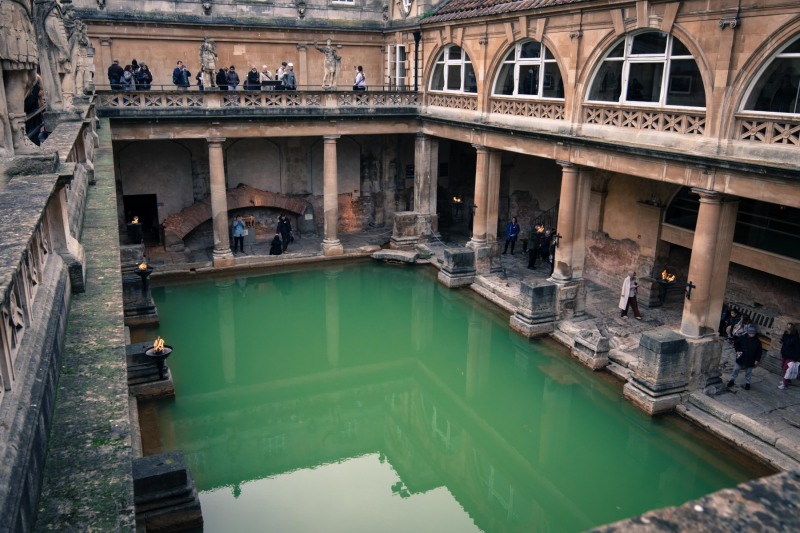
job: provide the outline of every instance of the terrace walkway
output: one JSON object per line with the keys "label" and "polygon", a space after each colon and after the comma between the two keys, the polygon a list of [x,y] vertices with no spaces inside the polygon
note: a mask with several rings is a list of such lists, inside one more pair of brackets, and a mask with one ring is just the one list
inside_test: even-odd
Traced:
{"label": "terrace walkway", "polygon": [[[724,388],[733,368],[734,353],[732,346],[724,342],[721,367],[723,384],[708,395],[701,392],[687,394],[684,404],[677,408],[678,413],[778,470],[800,470],[800,386],[779,390],[780,377],[761,368],[755,368],[751,391],[743,390],[741,375],[737,386],[729,390]],[[619,318],[617,289],[604,287],[592,282],[587,282],[586,316],[559,323],[553,337],[569,346],[576,332],[588,328],[596,328],[609,339],[611,363],[605,370],[618,377],[623,383],[638,364],[638,343],[643,332],[665,326],[672,329],[679,329],[683,302],[678,294],[670,294],[662,308],[642,309],[643,321]],[[479,277],[471,288],[509,314],[513,313],[519,293],[519,281],[545,280],[550,274],[540,265],[537,270],[527,270],[527,258],[517,250],[516,255],[500,255],[499,262],[505,272]],[[247,271],[273,266],[331,260],[321,254],[321,237],[303,236],[290,245],[287,255],[268,256],[269,242],[260,243],[236,257],[236,264],[231,270]],[[211,271],[211,248],[184,253],[168,253],[154,246],[148,249],[150,263],[156,267],[155,280],[184,275],[192,268],[194,272]],[[389,242],[391,228],[381,228],[355,234],[339,234],[347,258],[368,257],[379,247]],[[431,262],[437,268],[446,248],[462,246],[468,241],[468,235],[443,231],[445,241],[432,242],[429,247],[434,253]]]}

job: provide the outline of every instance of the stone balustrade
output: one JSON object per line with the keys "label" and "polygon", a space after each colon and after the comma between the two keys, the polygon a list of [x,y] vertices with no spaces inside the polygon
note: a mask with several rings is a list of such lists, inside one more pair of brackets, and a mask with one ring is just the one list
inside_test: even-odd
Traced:
{"label": "stone balustrade", "polygon": [[183,91],[150,90],[146,91],[97,91],[97,109],[105,115],[112,116],[142,110],[168,113],[172,110],[189,111],[198,110],[207,111],[222,110],[229,111],[237,109],[250,113],[284,114],[288,111],[331,114],[336,113],[378,113],[385,114],[417,112],[418,93],[405,91],[323,91],[319,90],[305,91]]}
{"label": "stone balustrade", "polygon": [[583,123],[626,128],[689,135],[704,135],[706,127],[706,112],[701,110],[689,112],[663,110],[665,109],[624,106],[608,104],[604,105],[583,105]]}
{"label": "stone balustrade", "polygon": [[525,99],[527,100],[504,98],[491,98],[489,102],[491,112],[506,115],[540,118],[556,120],[565,120],[565,107],[563,101],[546,101]]}
{"label": "stone balustrade", "polygon": [[791,119],[786,116],[782,117],[747,113],[747,114],[736,114],[735,140],[776,145],[800,146],[800,119]]}

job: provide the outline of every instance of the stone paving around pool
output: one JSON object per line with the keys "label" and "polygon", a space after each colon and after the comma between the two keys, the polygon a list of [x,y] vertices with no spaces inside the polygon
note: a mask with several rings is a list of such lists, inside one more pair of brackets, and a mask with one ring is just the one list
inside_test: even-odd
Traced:
{"label": "stone paving around pool", "polygon": [[[780,377],[762,368],[755,368],[751,390],[744,390],[741,375],[738,385],[730,389],[724,388],[733,368],[734,351],[729,343],[723,341],[721,364],[723,385],[702,391],[684,394],[676,411],[717,436],[737,446],[778,470],[800,470],[800,415],[796,411],[800,400],[800,385],[779,391]],[[608,339],[610,347],[608,371],[624,383],[639,364],[639,343],[642,333],[664,327],[675,330],[679,329],[683,303],[680,293],[668,295],[664,305],[658,308],[642,309],[643,320],[625,319],[619,316],[617,288],[609,288],[586,281],[586,315],[558,323],[552,336],[570,348],[578,332],[590,330]],[[519,305],[520,283],[547,279],[550,274],[548,265],[538,264],[536,269],[527,269],[527,255],[517,250],[516,254],[501,255],[496,258],[497,273],[477,277],[470,288],[511,315]],[[231,270],[246,270],[273,266],[329,260],[321,252],[321,236],[303,235],[290,245],[286,255],[268,256],[269,243],[259,243],[236,257],[236,264]],[[156,267],[154,278],[185,274],[192,268],[194,272],[211,271],[211,249],[170,254],[154,247],[148,249],[150,263]],[[359,233],[338,235],[345,249],[344,258],[367,257],[388,243],[392,231],[382,228]],[[440,269],[446,248],[463,247],[469,239],[467,235],[451,234],[445,241],[435,240],[426,246],[434,253],[428,262]]]}

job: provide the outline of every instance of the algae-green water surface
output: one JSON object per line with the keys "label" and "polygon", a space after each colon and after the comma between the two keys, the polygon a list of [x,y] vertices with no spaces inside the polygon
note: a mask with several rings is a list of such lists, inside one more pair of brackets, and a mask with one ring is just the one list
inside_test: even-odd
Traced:
{"label": "algae-green water surface", "polygon": [[507,318],[464,291],[449,290],[437,283],[431,269],[360,263],[287,272],[154,288],[162,326],[146,335],[160,333],[175,350],[168,362],[174,377],[176,399],[157,405],[162,449],[182,448],[200,491],[206,531],[446,532],[579,531],[664,506],[676,505],[724,487],[731,487],[759,474],[672,418],[652,420],[624,401],[619,388],[591,373],[551,343],[526,339],[510,331]]}

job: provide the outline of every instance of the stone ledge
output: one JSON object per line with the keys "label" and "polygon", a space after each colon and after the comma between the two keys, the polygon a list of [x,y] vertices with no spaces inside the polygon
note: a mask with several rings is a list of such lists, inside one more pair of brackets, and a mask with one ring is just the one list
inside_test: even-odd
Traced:
{"label": "stone ledge", "polygon": [[779,436],[773,431],[765,427],[761,424],[746,416],[738,413],[736,413],[730,416],[730,423],[763,441],[771,446],[774,446]]}

